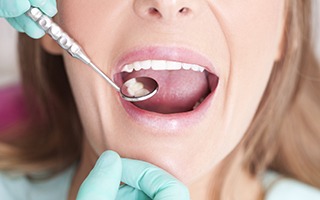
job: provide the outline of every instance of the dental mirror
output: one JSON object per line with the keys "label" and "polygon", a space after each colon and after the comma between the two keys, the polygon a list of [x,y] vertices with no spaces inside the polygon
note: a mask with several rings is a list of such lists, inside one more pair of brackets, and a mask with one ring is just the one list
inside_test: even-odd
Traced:
{"label": "dental mirror", "polygon": [[142,101],[150,98],[156,94],[158,90],[158,83],[153,79],[149,77],[135,77],[137,78],[132,78],[126,81],[122,86],[120,90],[123,99],[133,102]]}
{"label": "dental mirror", "polygon": [[153,79],[149,77],[138,77],[127,80],[121,87],[121,88],[117,85],[92,62],[79,45],[75,41],[47,16],[39,9],[32,6],[26,13],[27,17],[28,16],[39,25],[39,27],[52,37],[54,41],[55,41],[65,50],[72,56],[77,59],[89,66],[93,69],[113,87],[119,92],[121,97],[126,101],[135,102],[146,100],[150,98],[155,95],[158,91],[158,83]]}

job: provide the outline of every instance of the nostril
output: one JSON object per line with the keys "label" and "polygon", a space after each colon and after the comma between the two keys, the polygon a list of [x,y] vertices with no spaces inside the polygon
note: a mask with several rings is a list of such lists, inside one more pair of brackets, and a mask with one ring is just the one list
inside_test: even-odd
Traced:
{"label": "nostril", "polygon": [[153,16],[161,17],[161,13],[159,12],[157,8],[151,7],[153,8],[149,8],[149,13],[152,17]]}
{"label": "nostril", "polygon": [[184,14],[188,14],[190,10],[189,8],[185,7],[181,8],[179,11],[179,13]]}

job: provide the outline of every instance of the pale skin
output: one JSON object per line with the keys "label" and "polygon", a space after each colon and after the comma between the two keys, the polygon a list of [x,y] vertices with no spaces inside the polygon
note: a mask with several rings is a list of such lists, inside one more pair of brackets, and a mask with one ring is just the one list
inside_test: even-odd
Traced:
{"label": "pale skin", "polygon": [[[271,0],[246,0],[242,1],[226,0],[167,0],[97,1],[78,1],[74,0],[58,1],[58,15],[56,19],[59,24],[82,45],[91,58],[107,74],[111,76],[116,72],[116,64],[123,54],[133,49],[153,46],[188,49],[207,58],[214,66],[220,80],[214,95],[200,120],[192,121],[188,126],[184,126],[179,117],[169,121],[165,126],[159,126],[151,119],[147,122],[133,119],[122,106],[119,95],[89,68],[60,50],[48,37],[42,39],[43,46],[50,52],[63,55],[68,73],[85,132],[85,138],[82,158],[70,191],[69,198],[74,200],[79,186],[90,171],[99,155],[107,149],[115,150],[122,157],[142,160],[153,164],[169,172],[188,186],[192,199],[210,199],[211,184],[215,179],[215,172],[224,158],[239,144],[252,120],[267,84],[273,65],[281,53],[281,43],[283,32],[285,1]],[[259,181],[250,177],[240,169],[240,156],[228,178],[237,180],[224,191],[226,199],[232,198],[230,191],[237,192],[237,199],[255,199],[260,189]],[[157,12],[148,12],[155,8]],[[188,8],[183,12],[179,12],[183,8]]]}

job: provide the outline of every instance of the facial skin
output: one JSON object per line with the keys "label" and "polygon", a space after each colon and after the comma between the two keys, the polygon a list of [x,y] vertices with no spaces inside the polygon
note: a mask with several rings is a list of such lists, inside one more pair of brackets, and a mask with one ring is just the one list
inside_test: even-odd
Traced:
{"label": "facial skin", "polygon": [[[68,1],[58,1],[58,23],[81,44],[94,63],[98,65],[105,73],[112,77],[117,71],[117,64],[124,54],[133,50],[148,47],[160,47],[169,48],[173,52],[177,49],[188,49],[207,58],[212,64],[216,73],[219,77],[219,83],[204,112],[198,115],[182,120],[177,116],[169,119],[169,115],[151,118],[147,120],[135,118],[125,110],[116,91],[112,88],[91,69],[63,52],[68,73],[85,131],[86,139],[92,152],[97,156],[107,149],[115,150],[122,156],[146,161],[165,169],[186,184],[191,185],[207,175],[233,150],[243,137],[252,120],[267,84],[274,62],[280,53],[280,43],[283,31],[284,1],[272,0],[245,0],[241,1],[227,0],[141,0],[121,1],[105,0],[82,1],[70,0]],[[159,12],[149,12],[151,8],[155,8]],[[185,12],[178,12],[183,8],[187,8]]]}

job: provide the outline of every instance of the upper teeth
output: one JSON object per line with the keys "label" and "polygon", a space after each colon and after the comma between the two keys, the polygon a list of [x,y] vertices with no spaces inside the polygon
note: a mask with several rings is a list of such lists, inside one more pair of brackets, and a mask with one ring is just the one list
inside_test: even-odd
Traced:
{"label": "upper teeth", "polygon": [[190,64],[172,61],[160,60],[147,60],[143,61],[138,61],[131,64],[128,64],[123,67],[122,72],[126,72],[131,73],[133,70],[138,71],[142,69],[147,70],[145,69],[160,70],[181,70],[179,69],[191,70],[199,72],[203,72],[204,70],[204,68],[198,65],[194,64]]}

